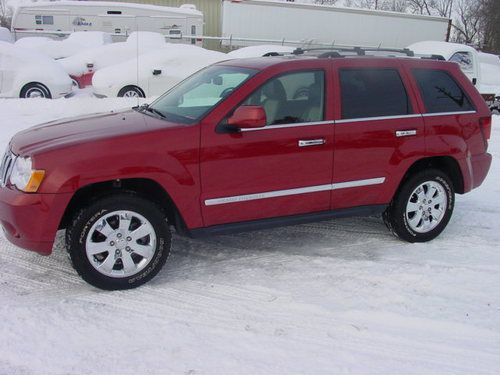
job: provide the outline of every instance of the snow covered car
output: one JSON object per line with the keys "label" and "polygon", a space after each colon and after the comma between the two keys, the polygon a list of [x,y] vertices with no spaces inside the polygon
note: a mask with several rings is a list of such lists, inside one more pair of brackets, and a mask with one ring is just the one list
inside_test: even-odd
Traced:
{"label": "snow covered car", "polygon": [[45,37],[28,37],[22,38],[16,41],[15,44],[26,49],[31,49],[54,59],[59,59],[71,56],[90,48],[94,48],[111,43],[112,41],[110,34],[98,31],[83,31],[79,32],[75,32],[69,35],[68,38],[61,40],[55,40]]}
{"label": "snow covered car", "polygon": [[53,60],[45,56],[29,50],[24,49],[9,43],[4,42],[0,42],[0,97],[10,97],[33,98],[37,97],[48,98],[56,98],[64,96],[72,91],[72,82],[70,78],[62,68]]}
{"label": "snow covered car", "polygon": [[247,58],[267,56],[272,55],[278,53],[280,54],[285,53],[292,53],[296,48],[294,47],[278,45],[255,45],[257,46],[252,46],[240,48],[232,51],[227,54],[231,58]]}
{"label": "snow covered car", "polygon": [[142,55],[135,59],[97,71],[93,77],[92,83],[95,95],[106,97],[144,97],[159,96],[187,77],[199,70],[214,63],[228,59],[227,54],[208,50],[195,46],[179,44],[168,44],[162,49]]}
{"label": "snow covered car", "polygon": [[77,83],[80,88],[86,87],[92,83],[92,77],[95,71],[106,67],[124,62],[135,58],[145,53],[164,47],[166,44],[163,34],[152,32],[141,32],[134,32],[128,37],[127,41],[107,44],[93,48],[86,49],[69,57],[61,59],[57,61],[63,68]]}

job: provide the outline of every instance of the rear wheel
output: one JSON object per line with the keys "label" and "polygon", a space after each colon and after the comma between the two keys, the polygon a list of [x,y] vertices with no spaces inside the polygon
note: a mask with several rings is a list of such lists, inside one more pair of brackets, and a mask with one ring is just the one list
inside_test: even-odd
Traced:
{"label": "rear wheel", "polygon": [[40,83],[33,82],[35,83],[29,83],[25,85],[22,89],[20,93],[20,98],[51,98],[51,94],[47,87]]}
{"label": "rear wheel", "polygon": [[74,267],[84,280],[99,288],[109,290],[127,289],[139,286],[153,278],[160,270],[164,264],[169,254],[171,243],[171,235],[164,215],[160,209],[150,201],[128,194],[120,194],[100,199],[80,211],[76,216],[70,228],[67,228],[66,245]]}
{"label": "rear wheel", "polygon": [[144,98],[145,96],[144,92],[138,87],[136,86],[131,85],[123,88],[119,91],[118,96],[119,97],[133,97]]}
{"label": "rear wheel", "polygon": [[454,193],[453,186],[448,176],[439,170],[431,169],[424,171],[418,172],[404,183],[396,195],[393,201],[384,213],[384,221],[393,234],[402,239],[409,242],[424,242],[432,240],[442,232],[450,220],[454,206]]}

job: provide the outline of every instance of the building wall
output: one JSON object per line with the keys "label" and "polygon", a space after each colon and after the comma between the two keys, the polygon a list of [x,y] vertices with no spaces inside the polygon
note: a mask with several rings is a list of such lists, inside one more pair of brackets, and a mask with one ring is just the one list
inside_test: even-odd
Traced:
{"label": "building wall", "polygon": [[[198,10],[202,12],[204,16],[204,35],[211,36],[221,36],[221,28],[222,24],[221,20],[222,10],[222,0],[109,0],[114,1],[134,3],[178,7],[183,4],[194,4]],[[220,49],[220,41],[204,41],[204,47],[212,49]]]}

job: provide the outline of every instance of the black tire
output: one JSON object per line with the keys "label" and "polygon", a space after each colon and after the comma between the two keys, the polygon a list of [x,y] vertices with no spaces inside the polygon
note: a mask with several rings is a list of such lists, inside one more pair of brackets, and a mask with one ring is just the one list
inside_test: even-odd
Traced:
{"label": "black tire", "polygon": [[50,92],[48,88],[42,84],[37,82],[33,82],[25,85],[21,90],[20,94],[20,98],[36,98],[34,97],[46,98],[51,99],[52,97]]}
{"label": "black tire", "polygon": [[[390,205],[383,214],[383,218],[386,225],[395,236],[403,240],[410,242],[426,242],[431,240],[438,236],[446,227],[451,217],[454,208],[455,200],[455,195],[453,185],[449,177],[441,171],[436,169],[428,169],[417,173],[406,180],[399,189]],[[447,203],[442,206],[442,216],[432,224],[433,218],[428,207],[439,208],[439,204],[435,206],[426,202],[425,204],[421,202],[415,192],[417,188],[428,183],[442,187],[443,201]],[[422,212],[431,216],[420,219],[436,226],[426,232],[424,228],[417,230],[414,223],[418,221],[417,212],[413,213],[407,213],[407,205],[412,204],[418,205],[420,210],[424,207]],[[435,191],[436,197],[439,191]],[[415,222],[411,223],[415,216]]]}
{"label": "black tire", "polygon": [[[104,290],[123,290],[137,287],[152,279],[161,269],[169,256],[171,245],[171,235],[164,212],[152,202],[132,194],[121,193],[99,199],[79,211],[66,231],[66,244],[73,266],[80,276],[90,284]],[[143,217],[152,228],[155,239],[154,245],[148,244],[153,250],[149,259],[143,258],[127,246],[128,258],[134,262],[134,271],[143,261],[143,268],[132,274],[122,276],[118,275],[110,276],[112,272],[125,272],[125,262],[121,260],[126,256],[124,245],[117,251],[114,246],[108,251],[94,255],[87,255],[87,241],[94,241],[88,236],[104,236],[104,241],[98,243],[108,246],[108,237],[93,229],[96,224],[103,223],[107,216],[107,225],[116,232],[118,228],[113,228],[111,220],[116,217],[119,223],[118,215],[112,215],[118,211],[125,211]],[[97,270],[98,266],[104,264],[108,257],[112,257],[110,262],[114,265],[107,275]],[[127,244],[134,248],[134,241],[127,238]],[[131,221],[128,226],[130,234],[133,226]],[[119,258],[112,252],[120,252]],[[110,239],[117,234],[109,234]],[[151,241],[148,234],[145,239]],[[136,244],[144,239],[135,241]],[[93,263],[88,257],[92,257]],[[122,243],[125,237],[121,239]]]}
{"label": "black tire", "polygon": [[143,98],[146,96],[145,95],[142,89],[136,86],[131,85],[123,87],[120,91],[119,90],[118,97],[138,97]]}

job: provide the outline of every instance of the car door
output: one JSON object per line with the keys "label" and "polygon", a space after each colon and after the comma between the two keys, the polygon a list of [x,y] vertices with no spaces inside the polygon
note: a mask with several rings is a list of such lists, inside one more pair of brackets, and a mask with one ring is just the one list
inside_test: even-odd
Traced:
{"label": "car door", "polygon": [[424,124],[405,72],[398,61],[389,59],[363,60],[336,61],[335,76],[338,82],[336,87],[340,101],[336,101],[337,109],[337,119],[335,123],[334,177],[332,188],[332,208],[336,209],[359,206],[385,204],[390,201],[405,172],[415,160],[425,155],[424,132]]}
{"label": "car door", "polygon": [[[326,61],[315,60],[283,73],[283,69],[269,69],[258,74],[244,86],[233,93],[225,102],[225,107],[207,117],[201,124],[201,203],[205,226],[308,213],[327,210],[330,206],[330,195],[329,188],[332,178],[333,135],[332,108],[324,103],[332,102],[331,81],[331,65]],[[262,106],[266,112],[267,123],[265,127],[234,132],[221,131],[221,124],[238,108],[243,105]]]}

